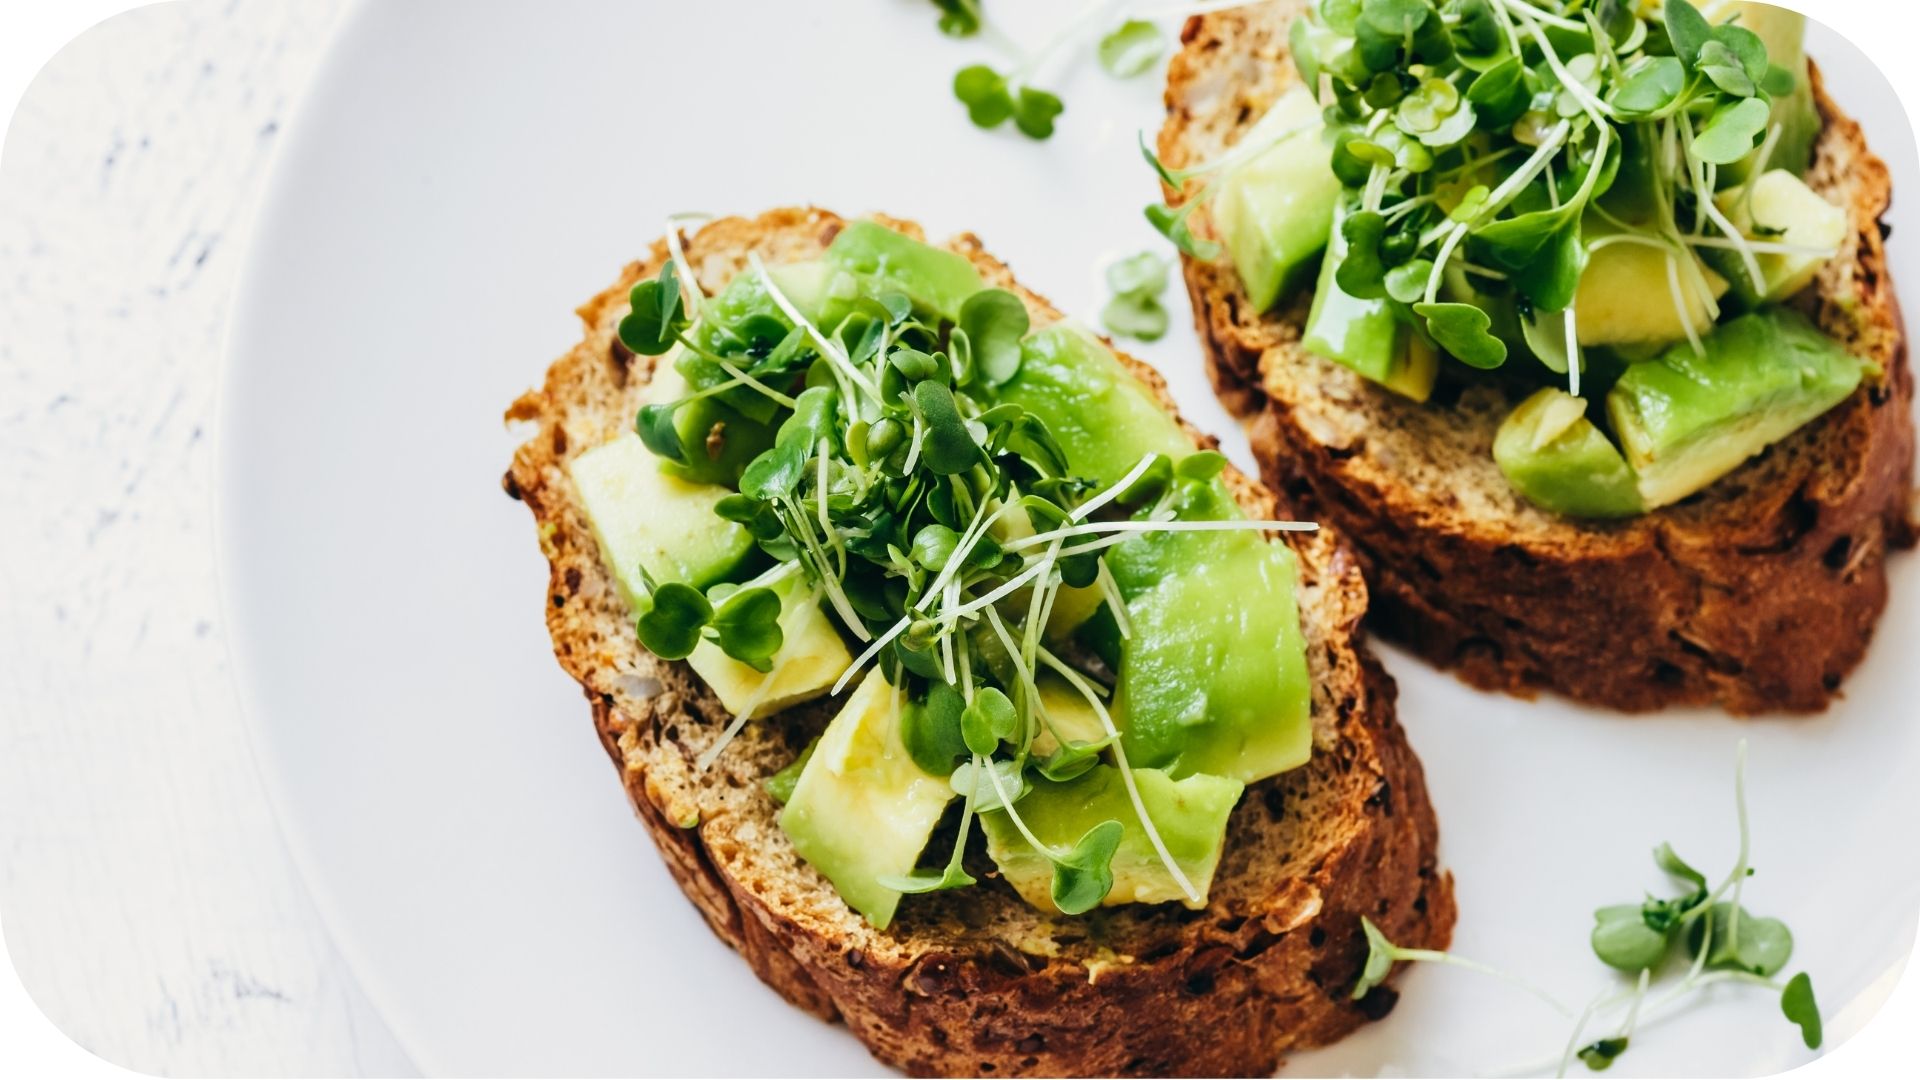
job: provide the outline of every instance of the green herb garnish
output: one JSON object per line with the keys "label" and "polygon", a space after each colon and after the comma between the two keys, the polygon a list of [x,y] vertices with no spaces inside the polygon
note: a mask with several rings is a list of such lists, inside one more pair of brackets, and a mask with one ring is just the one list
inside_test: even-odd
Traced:
{"label": "green herb garnish", "polygon": [[[978,815],[1000,812],[1053,867],[1052,900],[1061,911],[1080,913],[1100,903],[1112,887],[1112,859],[1126,829],[1139,828],[1190,900],[1200,899],[1147,814],[1105,698],[1111,673],[1092,657],[1062,657],[1042,639],[1053,604],[1064,587],[1099,587],[1125,634],[1125,605],[1105,566],[1105,552],[1142,534],[1195,530],[1311,528],[1290,522],[1185,519],[1214,498],[1224,457],[1201,450],[1178,461],[1148,453],[1125,476],[1104,486],[1074,474],[1047,423],[1000,391],[1020,375],[1032,319],[1022,298],[1003,289],[978,289],[940,314],[870,277],[824,266],[801,302],[756,255],[724,295],[709,298],[677,272],[678,255],[633,292],[637,312],[621,325],[630,345],[663,351],[691,386],[679,400],[642,407],[635,425],[647,447],[666,461],[686,462],[692,455],[673,419],[691,402],[715,396],[763,436],[713,512],[743,527],[772,565],[744,583],[699,588],[647,579],[648,609],[636,620],[641,644],[665,659],[683,658],[707,643],[764,674],[767,693],[783,663],[782,597],[826,611],[858,654],[831,689],[836,695],[873,665],[892,687],[901,743],[920,770],[946,780],[961,802],[958,836],[944,863],[880,882],[903,893],[974,885],[962,862]],[[1019,805],[1039,776],[1056,783],[1079,775],[1109,759],[1125,782],[1135,820],[1102,822],[1068,847],[1044,844],[1023,821]],[[1042,672],[1065,681],[1101,719],[1101,738],[1073,740],[1056,731],[1038,690]],[[1116,271],[1115,281],[1140,298],[1165,285],[1165,264],[1149,256]],[[745,707],[695,764],[709,767],[754,711]],[[786,798],[799,778],[797,765],[777,776],[768,790]]]}
{"label": "green herb garnish", "polygon": [[1102,322],[1109,332],[1147,342],[1156,341],[1165,334],[1170,321],[1160,298],[1168,283],[1167,261],[1152,252],[1142,252],[1110,263],[1104,276],[1113,295],[1102,311]]}
{"label": "green herb garnish", "polygon": [[[1751,840],[1745,797],[1746,741],[1739,742],[1736,755],[1735,795],[1740,841],[1735,867],[1711,890],[1707,879],[1664,843],[1654,850],[1654,863],[1686,890],[1677,896],[1603,907],[1597,911],[1590,945],[1603,964],[1638,975],[1633,990],[1604,992],[1579,1013],[1559,1063],[1560,1076],[1576,1056],[1592,1070],[1603,1070],[1627,1050],[1643,1012],[1654,1018],[1670,1014],[1690,994],[1718,982],[1758,985],[1778,994],[1783,1015],[1799,1027],[1808,1049],[1818,1049],[1822,1039],[1821,1021],[1808,974],[1801,972],[1781,984],[1773,979],[1790,960],[1793,936],[1781,920],[1754,916],[1739,905],[1744,882],[1754,873],[1748,861]],[[1384,981],[1396,962],[1436,962],[1495,976],[1518,984],[1570,1019],[1577,1015],[1560,1001],[1517,976],[1445,952],[1400,948],[1369,920],[1361,919],[1369,951],[1351,996],[1358,1000]],[[1617,1034],[1583,1045],[1579,1041],[1589,1021],[1596,1015],[1625,1005],[1628,1011]],[[1664,994],[1649,1001],[1647,995],[1653,977],[1676,955],[1688,958],[1685,973]]]}
{"label": "green herb garnish", "polygon": [[[1592,252],[1617,243],[1652,247],[1669,257],[1669,301],[1696,352],[1702,348],[1692,312],[1718,317],[1721,307],[1694,253],[1711,247],[1732,250],[1752,280],[1762,280],[1756,256],[1770,246],[1743,234],[1714,202],[1722,169],[1766,155],[1774,98],[1793,92],[1795,76],[1771,62],[1761,37],[1734,22],[1714,26],[1687,0],[1669,0],[1657,9],[1616,0],[1320,0],[1293,22],[1291,54],[1305,82],[1320,93],[1334,170],[1344,187],[1346,250],[1335,279],[1354,298],[1393,298],[1393,315],[1472,368],[1499,368],[1522,345],[1563,376],[1577,396],[1584,362],[1573,332],[1577,284]],[[1177,170],[1146,154],[1177,201],[1148,209],[1149,221],[1191,258],[1215,259],[1219,248],[1195,236],[1188,219],[1221,174],[1289,137],[1256,127],[1217,162]],[[1510,329],[1497,330],[1488,311],[1517,311]],[[1582,235],[1588,216],[1608,224],[1606,236]]]}

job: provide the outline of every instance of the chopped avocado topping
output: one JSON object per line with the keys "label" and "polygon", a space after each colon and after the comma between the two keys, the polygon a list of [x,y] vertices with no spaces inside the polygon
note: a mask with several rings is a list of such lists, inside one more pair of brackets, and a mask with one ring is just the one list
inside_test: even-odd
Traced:
{"label": "chopped avocado topping", "polygon": [[[1662,345],[1704,332],[1714,324],[1715,312],[1709,305],[1727,293],[1729,283],[1692,254],[1675,255],[1671,250],[1632,240],[1621,240],[1619,233],[1597,218],[1588,227],[1590,246],[1587,265],[1579,280],[1573,306],[1578,343],[1582,346]],[[1674,279],[1680,282],[1678,302],[1672,300]],[[1704,282],[1704,291],[1689,284],[1696,280]],[[1669,264],[1678,264],[1670,278]]]}
{"label": "chopped avocado topping", "polygon": [[[705,770],[749,721],[858,682],[812,749],[765,782],[798,853],[876,926],[886,926],[904,894],[974,886],[967,845],[985,815],[1030,843],[1007,856],[1044,883],[1046,904],[1069,915],[1128,900],[1204,903],[1225,822],[1243,782],[1302,764],[1309,750],[1308,684],[1290,548],[1259,534],[1311,525],[1247,519],[1219,479],[1225,458],[1199,448],[1148,388],[1090,333],[1061,326],[1036,328],[1021,296],[984,286],[970,261],[870,223],[851,223],[820,259],[769,268],[757,255],[717,296],[705,296],[668,261],[656,278],[636,284],[619,332],[634,352],[663,357],[632,437],[582,456],[614,477],[585,501],[624,583],[640,644],[662,660],[685,659],[733,718],[692,765]],[[1092,784],[1112,776],[1097,820],[1076,818],[1044,785]],[[683,522],[658,492],[677,484],[699,512]],[[1079,646],[1098,627],[1113,631],[1104,663]],[[926,843],[958,805],[957,827],[934,853]],[[1050,839],[1038,840],[1023,817],[1030,803]]]}
{"label": "chopped avocado topping", "polygon": [[680,582],[700,588],[721,581],[740,568],[754,548],[751,536],[740,526],[714,514],[716,504],[729,493],[718,485],[696,484],[666,474],[638,437],[628,434],[577,456],[568,466],[581,502],[624,599],[637,611],[647,607],[647,574],[657,582]]}
{"label": "chopped avocado topping", "polygon": [[1438,351],[1414,326],[1397,319],[1386,296],[1363,300],[1346,292],[1335,277],[1348,245],[1341,232],[1344,215],[1330,225],[1331,235],[1301,343],[1308,352],[1339,363],[1412,400],[1425,401],[1430,395],[1438,370]]}
{"label": "chopped avocado topping", "polygon": [[1243,140],[1272,144],[1257,156],[1225,174],[1211,213],[1255,311],[1271,308],[1283,289],[1296,284],[1299,276],[1325,248],[1341,183],[1331,170],[1331,147],[1322,136],[1324,129],[1318,102],[1303,84],[1285,90]]}
{"label": "chopped avocado topping", "polygon": [[881,884],[879,879],[911,873],[953,794],[946,778],[921,771],[900,741],[900,696],[881,671],[871,671],[826,728],[804,765],[778,821],[803,859],[831,881],[844,900],[876,927],[884,929],[891,921],[902,892]]}
{"label": "chopped avocado topping", "polygon": [[[1174,532],[1145,536],[1114,547],[1106,560],[1125,604],[1132,633],[1120,642],[1116,699],[1125,717],[1124,742],[1136,766],[1166,767],[1181,776],[1203,771],[1250,781],[1304,764],[1310,751],[1309,684],[1295,598],[1295,571],[1292,550],[1245,531]],[[1005,388],[1005,399],[1023,404],[1047,421],[1075,471],[1101,482],[1117,482],[1146,453],[1184,460],[1199,449],[1142,384],[1095,340],[1067,328],[1049,328],[1031,337],[1020,375]],[[1242,513],[1217,479],[1177,484],[1168,506],[1183,520],[1232,520]],[[1248,640],[1263,642],[1259,651],[1244,648]]]}
{"label": "chopped avocado topping", "polygon": [[985,288],[973,263],[958,254],[924,244],[873,221],[856,221],[847,224],[829,245],[825,257],[827,266],[873,278],[881,288],[897,289],[912,299],[917,306],[947,321],[958,322],[962,303]]}
{"label": "chopped avocado topping", "polygon": [[[1100,764],[1064,783],[1038,778],[1018,806],[1026,826],[1043,844],[1064,850],[1103,821],[1123,822],[1121,837],[1111,860],[1112,885],[1102,904],[1179,902],[1196,909],[1205,904],[1190,900],[1170,874],[1151,841],[1137,826],[1126,827],[1132,816],[1129,793],[1117,768]],[[1164,846],[1199,893],[1205,896],[1220,858],[1229,817],[1244,787],[1240,781],[1197,774],[1178,781],[1162,770],[1136,768],[1132,773],[1141,798],[1157,825]],[[1008,883],[1035,907],[1052,910],[1052,862],[1032,846],[1002,810],[981,815],[989,852]]]}
{"label": "chopped avocado topping", "polygon": [[[1684,497],[1831,406],[1858,365],[1820,364],[1791,395],[1777,386],[1781,365],[1762,355],[1725,360],[1726,343],[1752,335],[1736,322],[1805,290],[1848,239],[1848,216],[1803,181],[1822,122],[1814,103],[1801,14],[1742,0],[1594,4],[1586,0],[1328,0],[1303,6],[1289,26],[1288,51],[1301,79],[1213,160],[1172,165],[1142,147],[1171,201],[1148,209],[1148,219],[1192,261],[1215,261],[1218,236],[1254,309],[1295,302],[1318,241],[1302,234],[1308,222],[1327,221],[1325,249],[1299,345],[1413,401],[1428,402],[1444,368],[1447,384],[1492,383],[1521,397],[1552,384],[1565,392],[1534,394],[1503,426],[1493,452],[1513,488],[1540,508],[1572,517],[1631,517]],[[1690,386],[1668,413],[1635,416],[1676,381]],[[1094,618],[1081,633],[1116,655],[1116,632]],[[1842,350],[1807,342],[1786,365]],[[1605,414],[1584,402],[1607,395]],[[1623,390],[1611,382],[1631,363]]]}
{"label": "chopped avocado topping", "polygon": [[1494,442],[1493,456],[1513,487],[1540,508],[1573,517],[1624,517],[1641,513],[1644,508],[1634,475],[1619,451],[1586,415],[1587,401],[1546,386],[1521,403],[1500,426]]}
{"label": "chopped avocado topping", "polygon": [[1863,364],[1794,310],[1773,308],[1729,320],[1705,338],[1703,354],[1678,344],[1656,358],[1630,365],[1606,397],[1612,424],[1637,475],[1641,495],[1650,508],[1669,504],[1696,492],[1850,396],[1863,376]]}
{"label": "chopped avocado topping", "polygon": [[716,641],[703,640],[686,659],[731,714],[749,720],[769,716],[795,704],[822,696],[847,669],[852,659],[838,632],[822,610],[821,602],[799,574],[790,574],[770,587],[779,601],[778,621],[783,642],[765,672],[728,654]]}
{"label": "chopped avocado topping", "polygon": [[1755,261],[1762,277],[1756,282],[1748,273],[1745,262],[1735,251],[1721,249],[1707,253],[1712,262],[1733,282],[1735,292],[1748,307],[1786,299],[1806,288],[1837,252],[1850,230],[1846,212],[1810,189],[1802,180],[1785,170],[1769,170],[1747,185],[1727,189],[1716,195],[1716,203],[1734,226],[1755,243]]}

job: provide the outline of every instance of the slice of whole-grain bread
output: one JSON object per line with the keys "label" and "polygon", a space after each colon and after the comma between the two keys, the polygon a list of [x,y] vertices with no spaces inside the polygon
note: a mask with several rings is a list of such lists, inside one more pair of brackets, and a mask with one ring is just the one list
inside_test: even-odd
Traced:
{"label": "slice of whole-grain bread", "polygon": [[[1491,456],[1492,437],[1514,401],[1497,385],[1442,385],[1429,405],[1415,404],[1299,347],[1311,289],[1284,298],[1270,312],[1253,311],[1231,266],[1185,259],[1185,275],[1211,378],[1224,402],[1245,417],[1266,478],[1294,505],[1341,530],[1361,556],[1373,594],[1372,624],[1476,686],[1527,694],[1544,687],[1587,702],[1631,710],[1714,702],[1736,713],[1822,710],[1865,650],[1887,593],[1884,561],[1890,549],[1912,546],[1912,386],[1899,310],[1887,272],[1880,219],[1890,201],[1890,172],[1826,93],[1815,70],[1813,84],[1824,126],[1807,182],[1851,214],[1851,236],[1801,302],[1823,329],[1884,370],[1839,406],[1689,500],[1624,522],[1580,521],[1539,511],[1513,491]],[[1190,19],[1169,70],[1159,151],[1174,168],[1210,158],[1235,142],[1299,76],[1288,55],[1288,27],[1305,0],[1276,0]]]}
{"label": "slice of whole-grain bread", "polygon": [[[828,882],[796,856],[759,781],[790,762],[836,708],[825,700],[749,725],[705,774],[693,765],[730,719],[684,662],[662,662],[645,652],[602,560],[565,469],[570,458],[629,429],[654,361],[628,352],[614,334],[632,283],[657,273],[667,249],[659,244],[580,311],[587,334],[507,416],[539,426],[515,456],[504,487],[533,511],[552,574],[543,604],[558,660],[584,687],[602,742],[675,877],[712,927],[773,989],[823,1018],[842,1018],[880,1060],[919,1075],[1259,1074],[1271,1071],[1285,1051],[1328,1043],[1391,1008],[1396,992],[1381,986],[1356,1003],[1348,998],[1366,956],[1362,915],[1408,946],[1445,947],[1455,916],[1451,878],[1436,867],[1436,825],[1420,768],[1394,716],[1394,686],[1358,637],[1367,597],[1355,560],[1333,533],[1287,534],[1301,561],[1300,599],[1313,679],[1314,756],[1309,766],[1250,787],[1234,814],[1207,908],[1195,912],[1176,905],[1113,907],[1079,918],[1049,916],[1025,904],[981,862],[978,888],[906,898],[890,930],[876,931],[843,903]],[[788,209],[714,222],[685,240],[690,269],[710,293],[736,274],[753,251],[770,263],[817,257],[843,223],[823,210]],[[990,283],[1018,291],[1040,326],[1062,318],[1046,301],[1018,287],[971,235],[952,241]],[[1250,514],[1274,512],[1272,496],[1238,474],[1230,482]],[[1164,399],[1164,384],[1150,368],[1127,361]],[[888,219],[886,224],[918,237],[917,226]]]}

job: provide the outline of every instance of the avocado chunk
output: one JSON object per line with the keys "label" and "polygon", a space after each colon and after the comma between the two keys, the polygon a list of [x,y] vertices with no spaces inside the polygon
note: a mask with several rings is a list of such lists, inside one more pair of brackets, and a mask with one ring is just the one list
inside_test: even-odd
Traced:
{"label": "avocado chunk", "polygon": [[1438,371],[1438,353],[1434,346],[1394,315],[1387,299],[1361,299],[1348,294],[1338,283],[1334,275],[1347,250],[1338,213],[1330,226],[1327,247],[1301,342],[1309,353],[1337,362],[1403,396],[1422,403],[1430,396]]}
{"label": "avocado chunk", "polygon": [[1511,485],[1534,504],[1547,511],[1574,517],[1621,517],[1639,514],[1643,508],[1635,477],[1619,450],[1586,415],[1586,401],[1550,386],[1525,399],[1503,422],[1495,437],[1493,455]]}
{"label": "avocado chunk", "polygon": [[1228,172],[1220,181],[1211,212],[1254,310],[1271,308],[1282,291],[1296,286],[1301,273],[1325,247],[1341,185],[1331,166],[1331,149],[1321,137],[1324,127],[1319,103],[1306,86],[1297,84],[1282,94],[1241,141],[1253,145],[1278,138],[1273,146]]}
{"label": "avocado chunk", "polygon": [[[714,513],[715,504],[732,492],[720,485],[691,483],[667,472],[636,435],[627,433],[574,459],[569,468],[589,523],[624,600],[636,616],[651,608],[645,575],[657,583],[678,582],[701,588],[738,576],[742,564],[756,549],[746,529]],[[704,640],[686,660],[729,711],[755,719],[824,693],[852,661],[840,635],[798,574],[786,577],[772,586],[781,603],[782,647],[765,674],[729,656],[715,644]],[[662,364],[647,395],[669,396],[676,388],[671,369]]]}
{"label": "avocado chunk", "polygon": [[1768,170],[1752,182],[1750,196],[1746,185],[1727,189],[1716,196],[1715,202],[1740,233],[1757,241],[1788,244],[1806,251],[1758,253],[1754,256],[1763,280],[1754,283],[1737,251],[1712,248],[1705,256],[1731,281],[1735,295],[1748,307],[1788,298],[1810,285],[1846,238],[1849,228],[1846,212],[1809,188],[1802,180],[1785,170]]}
{"label": "avocado chunk", "polygon": [[[748,463],[774,444],[774,429],[769,425],[749,418],[714,395],[685,402],[674,411],[674,428],[683,452],[684,461],[661,459],[658,465],[663,472],[691,483],[737,487],[738,479]],[[688,396],[689,385],[674,363],[675,353],[669,353],[657,363],[645,397],[649,403],[670,403]]]}
{"label": "avocado chunk", "polygon": [[1670,504],[1701,489],[1847,398],[1863,378],[1863,364],[1796,311],[1772,307],[1727,321],[1704,338],[1704,356],[1683,343],[1671,347],[1656,358],[1631,364],[1607,396],[1611,422],[1636,473],[1643,501],[1649,508]]}
{"label": "avocado chunk", "polygon": [[771,668],[766,674],[728,655],[713,641],[702,641],[686,660],[730,713],[753,720],[772,715],[787,707],[823,695],[851,663],[852,659],[838,633],[822,608],[820,599],[799,574],[792,574],[770,586],[782,605],[778,621],[783,633],[782,646],[771,660]]}
{"label": "avocado chunk", "polygon": [[828,266],[874,279],[868,292],[893,289],[903,292],[920,308],[949,321],[957,321],[963,301],[985,287],[973,263],[958,254],[920,242],[877,223],[863,220],[847,223],[828,247],[824,257]]}
{"label": "avocado chunk", "polygon": [[755,548],[751,537],[744,528],[715,514],[714,506],[730,492],[717,485],[691,483],[661,471],[660,462],[631,431],[606,444],[580,454],[568,466],[583,508],[621,593],[633,610],[642,612],[649,607],[642,569],[657,582],[680,582],[703,588],[730,576]]}
{"label": "avocado chunk", "polygon": [[[1132,634],[1122,642],[1114,709],[1123,718],[1122,741],[1131,765],[1167,769],[1175,778],[1204,773],[1250,782],[1306,764],[1311,751],[1310,682],[1296,602],[1296,564],[1291,548],[1245,531],[1151,534],[1109,550],[1108,564],[1126,602]],[[1179,516],[1184,520],[1219,520],[1240,516],[1237,505],[1219,482],[1192,490]]]}
{"label": "avocado chunk", "polygon": [[[1132,765],[1167,768],[1176,778],[1204,772],[1249,782],[1305,763],[1310,752],[1309,681],[1295,595],[1296,568],[1291,548],[1247,531],[1148,534],[1107,550],[1107,562],[1126,604],[1131,636],[1117,639],[1118,676],[1114,712]],[[1116,482],[1149,451],[1180,461],[1198,450],[1187,434],[1106,347],[1084,333],[1056,325],[1037,332],[1023,345],[1023,368],[1002,390],[1002,399],[1020,403],[1047,422],[1074,472],[1100,482]],[[1191,520],[1241,517],[1239,507],[1219,481],[1191,486],[1178,515]]]}
{"label": "avocado chunk", "polygon": [[877,669],[869,673],[824,731],[804,764],[778,821],[802,858],[832,882],[839,895],[874,926],[883,930],[892,919],[902,893],[879,884],[882,879],[910,875],[953,793],[947,777],[930,776],[915,764],[900,738],[900,708],[904,698]]}
{"label": "avocado chunk", "polygon": [[[1102,905],[1178,901],[1194,909],[1203,907],[1221,852],[1229,817],[1245,786],[1237,780],[1198,774],[1177,781],[1160,769],[1133,769],[1132,774],[1144,806],[1168,852],[1202,898],[1192,903],[1166,868],[1139,821],[1119,769],[1104,763],[1069,781],[1055,782],[1032,774],[1032,790],[1013,807],[1037,839],[1060,852],[1071,848],[1088,830],[1108,820],[1120,822],[1124,830],[1111,864],[1113,886]],[[1052,862],[1025,840],[1003,809],[981,815],[989,852],[1004,877],[1027,902],[1043,911],[1056,911],[1051,898]]]}
{"label": "avocado chunk", "polygon": [[1574,303],[1577,342],[1583,346],[1662,345],[1685,338],[1690,325],[1695,333],[1704,332],[1715,320],[1686,263],[1676,265],[1680,298],[1677,303],[1669,276],[1669,259],[1686,259],[1699,270],[1715,300],[1728,292],[1728,282],[1689,253],[1677,255],[1640,242],[1617,242],[1598,246],[1593,243],[1618,231],[1591,216],[1583,224],[1583,238],[1589,245],[1588,263],[1579,280]]}
{"label": "avocado chunk", "polygon": [[1192,441],[1146,387],[1120,364],[1106,346],[1083,330],[1064,324],[1055,324],[1032,332],[1022,344],[1022,364],[1015,378],[1000,389],[1000,400],[1022,405],[1045,420],[1075,473],[1103,482],[1117,482],[1148,452],[1159,452],[1177,461],[1197,451]]}

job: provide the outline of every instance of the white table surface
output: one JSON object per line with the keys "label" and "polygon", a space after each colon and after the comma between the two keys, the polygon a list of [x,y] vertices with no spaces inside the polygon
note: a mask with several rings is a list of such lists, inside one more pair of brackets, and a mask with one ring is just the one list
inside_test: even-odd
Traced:
{"label": "white table surface", "polygon": [[212,545],[210,418],[214,413],[229,298],[259,189],[278,133],[345,5],[339,0],[199,0],[137,9],[92,29],[61,52],[38,77],[13,118],[0,162],[0,855],[0,920],[11,957],[34,1000],[77,1043],[115,1063],[149,1072],[210,1075],[395,1075],[413,1070],[335,951],[284,851],[250,753],[229,674]]}

